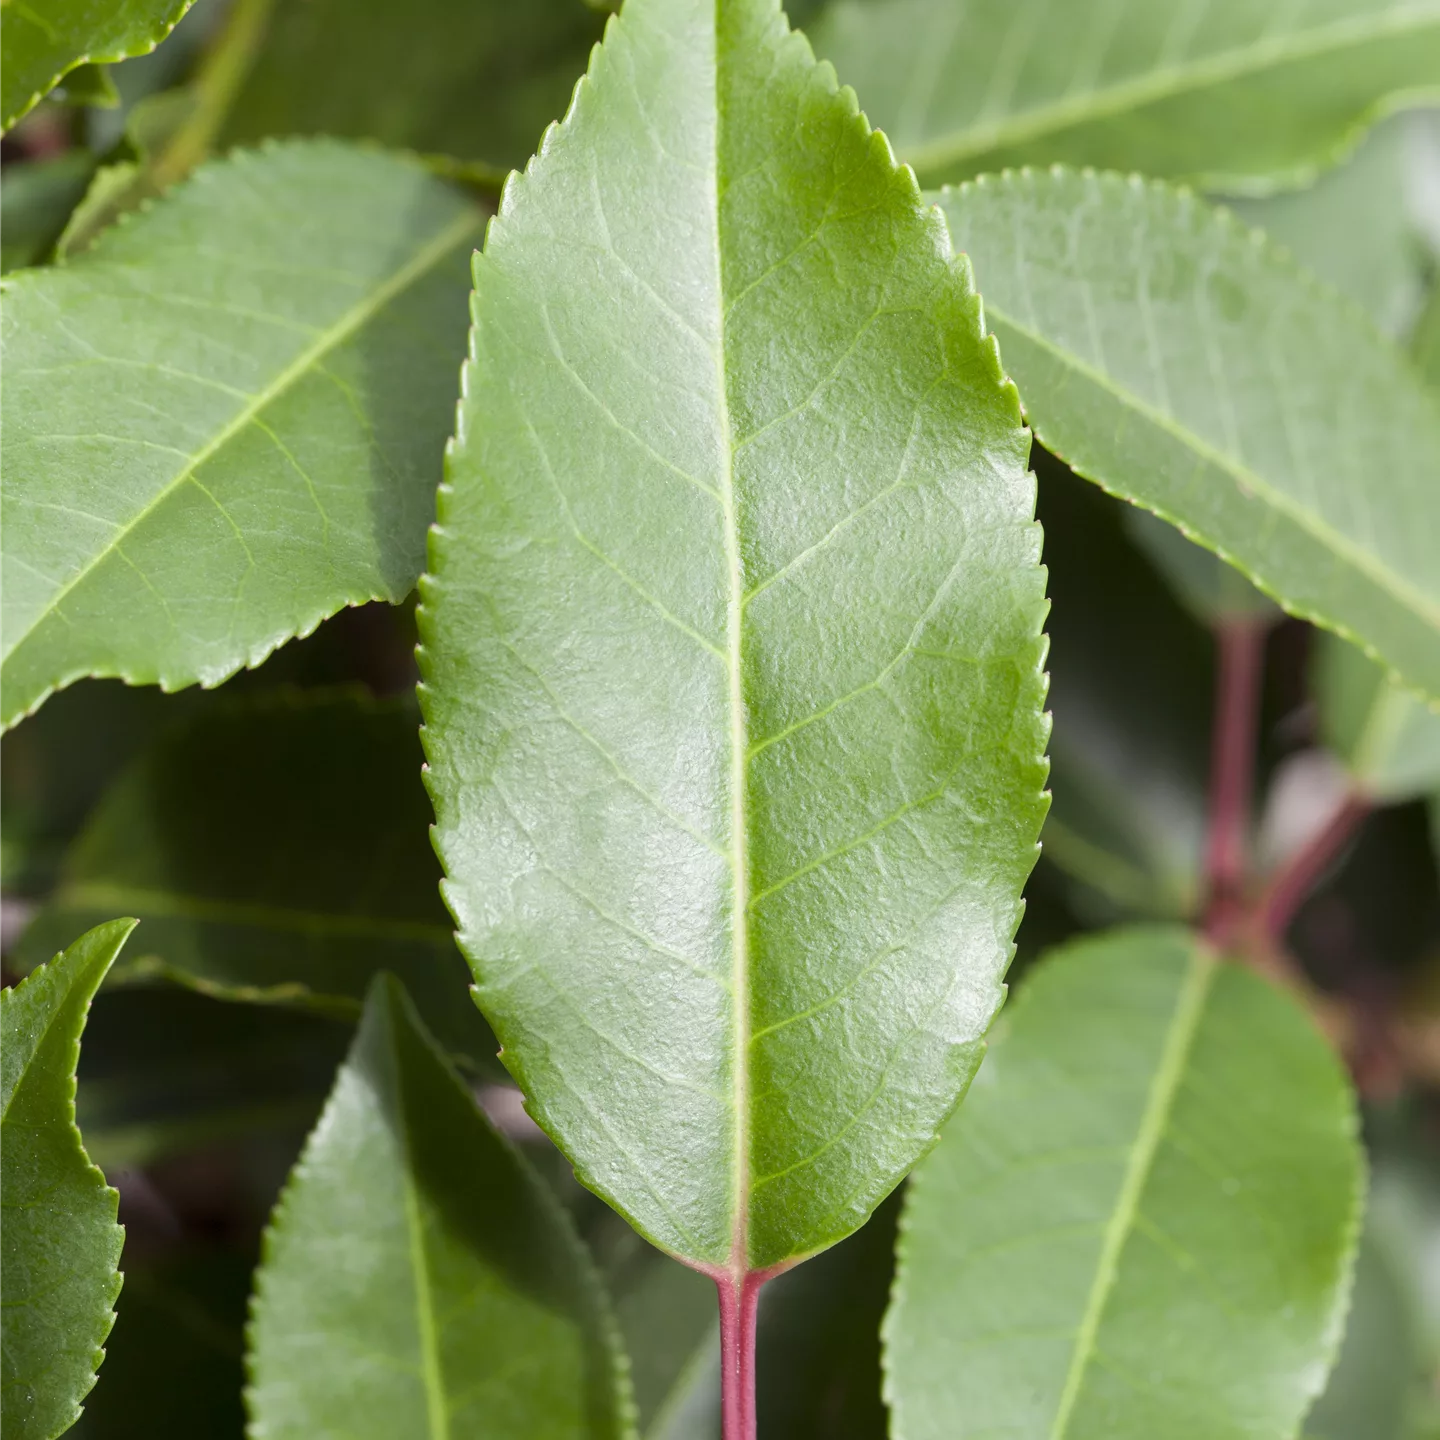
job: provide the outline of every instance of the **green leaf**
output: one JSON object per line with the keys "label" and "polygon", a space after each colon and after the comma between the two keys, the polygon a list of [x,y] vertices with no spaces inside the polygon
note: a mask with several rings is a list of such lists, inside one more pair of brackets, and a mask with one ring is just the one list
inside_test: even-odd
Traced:
{"label": "green leaf", "polygon": [[1164,1436],[1166,1440],[1273,1440],[1294,1434],[1338,1347],[1358,1226],[1363,1169],[1352,1094],[1338,1059],[1297,1003],[1248,971],[1220,961],[1200,939],[1181,929],[1115,931],[1065,947],[1024,982],[968,1103],[912,1180],[901,1231],[896,1286],[885,1329],[887,1388],[896,1440],[1005,1434],[1079,1440]]}
{"label": "green leaf", "polygon": [[1039,0],[836,0],[810,29],[817,49],[859,93],[870,117],[890,136],[898,154],[928,182],[951,181],[1012,166],[1061,162],[1136,171],[1263,193],[1279,182],[1298,183],[1351,146],[1362,128],[1397,101],[1435,94],[1440,70],[1440,5],[1430,0],[1334,0],[1283,8],[1237,0],[1205,5],[1157,5],[1145,0],[1075,0],[1059,6]]}
{"label": "green leaf", "polygon": [[464,323],[462,278],[482,212],[413,161],[323,141],[269,147],[205,167],[190,182],[65,264],[4,281],[4,625],[1,722],[9,724],[81,674],[111,675],[170,688],[217,682],[349,603],[404,597],[418,573]]}
{"label": "green leaf", "polygon": [[5,165],[0,174],[0,211],[4,215],[3,237],[0,241],[0,273],[42,262],[65,227],[71,212],[84,196],[95,167],[94,158],[84,151],[72,151],[52,159]]}
{"label": "green leaf", "polygon": [[1319,637],[1314,690],[1319,704],[1321,739],[1341,759],[1359,792],[1376,803],[1389,804],[1418,798],[1440,785],[1440,715],[1408,691],[1387,678],[1384,671],[1353,646],[1329,635]]}
{"label": "green leaf", "polygon": [[372,975],[385,968],[403,977],[429,1024],[449,1050],[482,1060],[493,1058],[496,1044],[466,992],[468,978],[438,894],[439,869],[427,838],[429,807],[419,776],[422,761],[413,702],[374,702],[358,691],[282,692],[214,707],[165,737],[131,766],[107,792],[64,861],[58,886],[22,937],[16,956],[22,968],[116,909],[143,918],[142,944],[117,970],[111,982],[163,977],[230,999],[315,1006],[356,1017]]}
{"label": "green leaf", "polygon": [[658,1245],[714,1273],[767,1268],[824,1248],[856,1228],[908,1169],[969,1082],[1001,985],[1043,811],[1043,582],[1026,435],[968,280],[934,210],[770,0],[633,0],[609,29],[568,117],[524,175],[511,180],[476,271],[472,349],[420,614],[428,770],[448,898],[486,1010],[533,1113],[592,1187]]}
{"label": "green leaf", "polygon": [[577,0],[409,0],[404,6],[381,0],[309,0],[276,6],[262,49],[239,94],[222,133],[222,143],[248,143],[267,135],[321,133],[379,140],[387,144],[457,157],[497,181],[536,150],[545,127],[563,114],[593,44],[600,39],[604,17]]}
{"label": "green leaf", "polygon": [[153,51],[190,7],[191,0],[109,0],[99,5],[90,0],[36,0],[32,3],[7,3],[0,43],[0,130],[8,129],[72,69],[87,62],[109,63]]}
{"label": "green leaf", "polygon": [[121,96],[108,70],[102,65],[84,64],[68,72],[60,89],[53,94],[68,105],[113,109],[121,105]]}
{"label": "green leaf", "polygon": [[1433,563],[1440,522],[1440,403],[1352,306],[1299,271],[1258,236],[1186,192],[1134,178],[1057,171],[990,177],[940,196],[957,246],[971,254],[983,289],[986,311],[1038,437],[1082,475],[1178,524],[1190,538],[1223,555],[1289,611],[1357,639],[1413,687],[1440,698],[1440,568]]}
{"label": "green leaf", "polygon": [[1410,147],[1407,123],[1413,116],[1396,116],[1379,125],[1346,163],[1325,174],[1313,186],[1264,199],[1231,201],[1231,207],[1246,222],[1263,229],[1306,267],[1360,304],[1380,330],[1398,338],[1415,315],[1422,292],[1422,252],[1407,197],[1406,173]]}
{"label": "green leaf", "polygon": [[1440,283],[1437,283],[1412,333],[1411,348],[1415,362],[1422,375],[1435,390],[1440,391]]}
{"label": "green leaf", "polygon": [[272,1218],[259,1271],[251,1322],[249,1406],[253,1437],[435,1437],[534,1440],[623,1436],[629,1432],[628,1387],[606,1304],[579,1240],[552,1194],[490,1126],[421,1025],[397,981],[377,976],[353,1049]]}
{"label": "green leaf", "polygon": [[113,1323],[123,1231],[116,1223],[118,1197],[86,1154],[74,1120],[75,1068],[91,999],[135,922],[120,919],[95,929],[13,989],[0,991],[0,1168],[4,1175],[0,1252],[3,1256],[4,1302],[0,1312],[0,1421],[8,1440],[50,1440],[72,1426],[104,1356],[103,1345]]}

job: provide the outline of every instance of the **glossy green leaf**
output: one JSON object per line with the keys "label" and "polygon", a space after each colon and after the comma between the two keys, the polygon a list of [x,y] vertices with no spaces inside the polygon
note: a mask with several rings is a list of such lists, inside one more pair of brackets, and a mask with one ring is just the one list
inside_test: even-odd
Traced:
{"label": "glossy green leaf", "polygon": [[0,1168],[4,1175],[0,1253],[3,1258],[3,1305],[0,1309],[0,1421],[8,1440],[51,1440],[73,1425],[104,1356],[103,1345],[113,1323],[123,1232],[116,1223],[118,1197],[86,1154],[74,1120],[75,1068],[91,999],[135,922],[121,919],[95,929],[17,986],[0,992]]}
{"label": "glossy green leaf", "polygon": [[938,184],[1012,166],[1060,162],[1132,170],[1249,191],[1303,179],[1348,147],[1375,114],[1400,98],[1440,94],[1440,5],[1434,0],[1320,0],[1301,6],[1278,6],[1247,0],[1215,0],[1208,4],[1157,4],[1150,0],[968,0],[835,0],[810,29],[817,49],[859,93],[868,114],[923,179]]}
{"label": "glossy green leaf", "polygon": [[970,253],[985,297],[985,310],[1038,437],[1084,476],[1180,525],[1187,535],[1228,559],[1291,612],[1356,638],[1413,687],[1440,698],[1440,569],[1434,562],[1440,529],[1440,403],[1352,305],[1307,277],[1257,235],[1184,191],[1134,178],[1056,171],[985,178],[941,196],[957,247]]}
{"label": "glossy green leaf", "polygon": [[9,0],[0,32],[0,129],[8,129],[70,71],[86,62],[112,62],[153,51],[190,7],[192,0],[36,0],[32,3]]}
{"label": "glossy green leaf", "polygon": [[164,976],[211,994],[249,1001],[309,1005],[356,1016],[373,973],[385,968],[402,977],[432,1029],[452,1052],[492,1060],[497,1046],[467,993],[468,979],[438,894],[439,869],[427,837],[429,807],[421,781],[417,715],[412,702],[373,702],[357,691],[281,692],[210,709],[151,748],[107,792],[63,863],[57,887],[23,936],[16,955],[23,968],[93,924],[95,915],[124,911],[145,920],[140,940],[111,982]]}
{"label": "glossy green leaf", "polygon": [[480,232],[481,211],[413,161],[324,141],[271,147],[218,162],[63,266],[8,277],[4,283],[3,701],[0,720],[9,725],[58,687],[86,673],[164,685],[213,684],[349,603],[405,596],[418,572],[464,327],[463,272]]}
{"label": "glossy green leaf", "polygon": [[1314,691],[1319,704],[1321,739],[1342,761],[1359,791],[1374,802],[1388,804],[1417,798],[1440,785],[1440,713],[1386,677],[1385,672],[1354,647],[1328,634],[1319,638]]}
{"label": "glossy green leaf", "polygon": [[426,752],[448,897],[486,1009],[533,1114],[597,1191],[661,1247],[705,1267],[762,1268],[824,1248],[857,1227],[908,1169],[967,1085],[995,1007],[1043,810],[1043,584],[1026,434],[969,284],[936,213],[770,0],[634,0],[611,26],[568,117],[524,176],[511,180],[477,268],[472,354],[420,611]]}
{"label": "glossy green leaf", "polygon": [[911,1181],[899,1247],[897,1281],[885,1331],[887,1389],[895,1440],[1005,1435],[1021,1440],[1275,1440],[1295,1433],[1338,1347],[1357,1232],[1363,1169],[1352,1093],[1339,1061],[1297,1002],[1244,969],[1220,962],[1199,938],[1177,928],[1115,931],[1066,947],[1025,980],[968,1102]]}
{"label": "glossy green leaf", "polygon": [[0,237],[0,273],[43,261],[65,227],[70,214],[85,194],[96,164],[93,157],[82,151],[73,151],[51,159],[5,165],[0,174],[0,211],[5,219]]}
{"label": "glossy green leaf", "polygon": [[600,39],[604,16],[577,0],[419,0],[397,5],[388,0],[310,0],[275,6],[262,49],[238,95],[222,133],[223,143],[247,143],[268,135],[318,133],[376,139],[387,144],[455,157],[499,179],[536,150],[546,125],[562,116],[594,43]]}
{"label": "glossy green leaf", "polygon": [[248,1404],[254,1440],[428,1436],[459,1440],[598,1440],[629,1434],[628,1388],[603,1297],[580,1242],[552,1194],[493,1129],[426,1033],[396,980],[377,976],[354,1046],[273,1216],[257,1281],[250,1333]]}

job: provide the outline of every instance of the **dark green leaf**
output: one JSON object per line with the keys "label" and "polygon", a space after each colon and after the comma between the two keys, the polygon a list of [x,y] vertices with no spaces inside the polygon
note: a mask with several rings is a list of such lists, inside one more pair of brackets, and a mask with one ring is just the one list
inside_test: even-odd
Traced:
{"label": "dark green leaf", "polygon": [[61,88],[54,93],[55,97],[70,105],[96,107],[110,109],[120,105],[121,97],[108,69],[101,65],[84,64],[68,72]]}
{"label": "dark green leaf", "polygon": [[770,0],[634,0],[610,27],[566,122],[507,192],[476,270],[473,347],[420,613],[429,778],[449,899],[486,1008],[532,1111],[591,1186],[660,1246],[706,1267],[762,1268],[824,1248],[856,1228],[905,1173],[970,1080],[1000,987],[1043,812],[1043,590],[1026,431],[939,217]]}
{"label": "dark green leaf", "polygon": [[1440,66],[1440,7],[1432,0],[1326,0],[1295,7],[1231,0],[1199,5],[1133,0],[967,0],[835,0],[811,28],[819,54],[831,60],[904,159],[932,184],[1025,164],[1067,163],[1117,168],[1252,190],[1304,179],[1351,145],[1361,129],[1397,98],[1436,92]]}
{"label": "dark green leaf", "polygon": [[352,1052],[274,1214],[257,1283],[250,1335],[252,1435],[266,1440],[420,1436],[498,1440],[597,1440],[629,1432],[627,1385],[606,1305],[582,1246],[554,1197],[489,1124],[423,1029],[397,981],[377,976]]}
{"label": "dark green leaf", "polygon": [[387,144],[458,157],[499,179],[536,150],[546,125],[562,116],[593,44],[600,39],[604,17],[577,0],[412,0],[402,6],[381,0],[310,0],[276,6],[263,49],[236,101],[222,136],[225,143],[246,143],[271,134],[328,134],[377,139]]}
{"label": "dark green leaf", "polygon": [[957,246],[971,253],[984,294],[986,310],[1038,436],[1079,473],[1167,518],[1233,563],[1291,612],[1356,638],[1412,686],[1440,698],[1440,569],[1434,562],[1440,523],[1440,404],[1351,304],[1307,277],[1254,233],[1185,192],[1135,178],[1054,171],[983,179],[941,196]]}
{"label": "dark green leaf", "polygon": [[92,0],[36,0],[35,4],[8,3],[0,40],[0,129],[8,129],[74,67],[88,61],[111,62],[153,51],[189,8],[191,0],[107,0],[99,5]]}
{"label": "dark green leaf", "polygon": [[495,1044],[467,992],[467,977],[438,894],[439,869],[427,837],[429,807],[420,778],[418,719],[411,701],[376,702],[354,692],[284,692],[212,708],[156,745],[113,784],[66,858],[57,888],[22,938],[16,958],[30,964],[93,924],[95,915],[122,910],[146,921],[140,940],[111,982],[164,976],[226,998],[317,1006],[356,1016],[372,974],[386,968],[403,977],[431,1027],[449,1049],[484,1061],[494,1056]]}
{"label": "dark green leaf", "polygon": [[445,400],[463,342],[463,272],[483,219],[480,211],[413,161],[329,142],[303,142],[245,153],[215,164],[63,266],[12,276],[4,282],[5,371],[3,723],[12,723],[57,687],[90,673],[176,688],[197,681],[212,685],[348,603],[404,596],[416,579],[450,405]]}
{"label": "dark green leaf", "polygon": [[1011,1435],[1059,1440],[1273,1440],[1294,1434],[1338,1347],[1358,1224],[1362,1174],[1353,1098],[1338,1059],[1296,1002],[1178,928],[1113,932],[1063,949],[1025,981],[968,1102],[911,1180],[886,1339],[887,1391],[897,1440]]}
{"label": "dark green leaf", "polygon": [[1440,715],[1402,687],[1387,679],[1384,671],[1353,646],[1328,634],[1319,638],[1314,689],[1319,704],[1321,736],[1327,746],[1341,759],[1359,792],[1377,803],[1396,803],[1420,797],[1440,785]]}
{"label": "dark green leaf", "polygon": [[0,273],[42,262],[65,227],[70,214],[83,197],[95,167],[94,158],[84,151],[73,151],[52,159],[5,165],[0,175],[0,210],[3,214],[3,229],[0,233]]}
{"label": "dark green leaf", "polygon": [[0,1231],[4,1291],[0,1320],[0,1421],[8,1440],[51,1440],[73,1424],[104,1356],[103,1345],[113,1323],[123,1232],[116,1223],[118,1197],[86,1154],[74,1117],[75,1069],[90,1001],[135,922],[121,919],[95,929],[14,988],[0,992],[0,1169],[3,1173],[3,1226]]}

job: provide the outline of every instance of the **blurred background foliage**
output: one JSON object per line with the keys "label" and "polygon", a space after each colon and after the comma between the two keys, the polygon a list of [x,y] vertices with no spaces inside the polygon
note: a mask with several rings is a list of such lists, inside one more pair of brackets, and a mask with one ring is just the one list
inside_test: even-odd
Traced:
{"label": "blurred background foliage", "polygon": [[[709,1284],[653,1250],[584,1189],[521,1111],[474,1006],[438,895],[416,732],[410,605],[349,610],[216,691],[162,692],[88,680],[56,696],[0,744],[4,964],[12,981],[102,918],[128,912],[145,921],[96,1003],[84,1041],[77,1107],[89,1150],[122,1194],[126,1279],[107,1359],[77,1435],[240,1436],[243,1326],[261,1227],[345,1050],[371,973],[395,970],[498,1122],[522,1143],[572,1211],[612,1290],[632,1356],[643,1435],[658,1440],[713,1436],[718,1346]],[[420,0],[399,8],[376,0],[201,0],[155,53],[110,67],[85,66],[2,140],[3,269],[56,261],[217,148],[295,133],[332,133],[415,149],[444,173],[489,192],[562,111],[603,24],[603,6],[563,0],[506,5]],[[1136,515],[1035,450],[1050,581],[1054,799],[1011,978],[1048,944],[1122,918],[1193,916],[1197,908],[1214,662],[1212,635],[1196,612],[1195,567]],[[1306,1431],[1315,1440],[1420,1440],[1440,1433],[1440,799],[1423,793],[1420,779],[1377,785],[1365,820],[1291,923],[1288,941],[1362,1088],[1373,1194],[1342,1357]],[[1309,188],[1229,202],[1363,310],[1440,383],[1440,110],[1394,114]],[[897,1196],[859,1234],[766,1290],[760,1332],[760,1420],[765,1434],[854,1438],[883,1436],[877,1333],[890,1281]],[[1313,631],[1285,618],[1269,634],[1261,742],[1259,851],[1271,864],[1312,836],[1347,791],[1344,710],[1365,677],[1335,680]],[[800,26],[826,8],[822,0],[790,7]]]}

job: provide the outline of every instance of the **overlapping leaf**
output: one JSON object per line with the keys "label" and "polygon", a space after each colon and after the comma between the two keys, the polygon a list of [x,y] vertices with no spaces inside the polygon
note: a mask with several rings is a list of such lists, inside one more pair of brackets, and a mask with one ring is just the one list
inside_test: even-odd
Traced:
{"label": "overlapping leaf", "polygon": [[770,0],[633,0],[609,30],[569,115],[524,176],[511,181],[476,272],[472,356],[422,599],[425,734],[448,897],[485,1006],[533,1112],[594,1188],[662,1246],[705,1267],[764,1268],[822,1248],[856,1228],[915,1160],[972,1075],[999,991],[1043,807],[1042,584],[1025,434],[967,276],[914,184]]}
{"label": "overlapping leaf", "polygon": [[113,1323],[123,1231],[116,1223],[118,1196],[87,1156],[74,1120],[75,1070],[89,1003],[135,922],[122,919],[96,928],[16,987],[0,992],[0,1167],[4,1174],[0,1252],[3,1257],[3,1305],[0,1309],[0,1422],[9,1440],[51,1440],[73,1425],[105,1352],[101,1349]]}
{"label": "overlapping leaf", "polygon": [[209,993],[255,1001],[313,1005],[356,1016],[372,974],[384,968],[402,976],[431,1027],[449,1049],[487,1062],[497,1047],[467,993],[467,971],[457,951],[438,893],[439,870],[427,839],[428,805],[419,775],[418,717],[411,703],[376,703],[355,692],[281,693],[209,710],[153,747],[112,785],[67,856],[56,888],[22,938],[17,958],[33,963],[116,909],[143,918],[142,944],[116,973],[117,981],[163,974]]}
{"label": "overlapping leaf", "polygon": [[1010,1435],[1058,1440],[1270,1440],[1294,1434],[1338,1347],[1356,1238],[1362,1170],[1353,1099],[1338,1059],[1296,1003],[1178,929],[1116,931],[1061,951],[1025,982],[969,1100],[912,1179],[902,1227],[896,1287],[885,1329],[887,1388],[896,1440]]}
{"label": "overlapping leaf", "polygon": [[327,141],[272,147],[217,163],[65,265],[8,277],[4,283],[3,694],[0,721],[10,725],[57,687],[87,673],[176,686],[215,683],[346,604],[405,595],[418,573],[449,406],[444,399],[463,349],[465,260],[480,235],[481,212],[414,162]]}
{"label": "overlapping leaf", "polygon": [[8,3],[0,33],[0,129],[8,129],[69,71],[88,61],[111,62],[151,51],[167,36],[191,5],[190,0],[81,0],[37,0],[36,4]]}
{"label": "overlapping leaf", "polygon": [[936,184],[1010,166],[1061,162],[1117,168],[1246,189],[1304,177],[1345,147],[1372,117],[1395,98],[1440,92],[1440,10],[1435,0],[1321,0],[1301,6],[1274,6],[1247,0],[1214,0],[1207,4],[1156,4],[1149,0],[873,0],[835,0],[811,27],[818,53],[834,62],[843,81],[856,87],[867,112],[921,177]]}
{"label": "overlapping leaf", "polygon": [[356,1042],[274,1215],[259,1273],[250,1334],[250,1434],[258,1440],[342,1434],[360,1440],[426,1435],[464,1440],[614,1440],[630,1432],[627,1388],[604,1302],[579,1240],[553,1196],[495,1132],[421,1026],[397,981],[377,976]]}
{"label": "overlapping leaf", "polygon": [[1289,611],[1358,639],[1414,688],[1440,698],[1440,486],[1440,402],[1348,302],[1312,281],[1254,234],[1188,193],[1136,178],[1054,171],[982,179],[941,196],[957,247],[971,254],[987,312],[1036,434],[1078,472],[1180,525],[1188,535],[1229,559]]}

